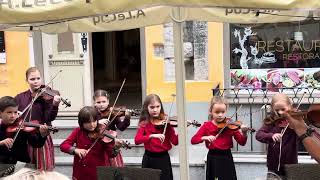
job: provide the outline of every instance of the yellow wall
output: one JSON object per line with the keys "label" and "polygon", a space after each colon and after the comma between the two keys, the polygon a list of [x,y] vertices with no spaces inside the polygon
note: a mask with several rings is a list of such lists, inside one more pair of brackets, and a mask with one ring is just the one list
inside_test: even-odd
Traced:
{"label": "yellow wall", "polygon": [[[208,22],[208,49],[209,71],[209,79],[206,81],[193,81],[187,80],[185,84],[186,86],[186,100],[189,102],[208,102],[212,96],[212,89],[218,84],[222,85],[223,79],[223,60],[222,56],[223,40],[223,24],[221,23]],[[172,94],[176,92],[175,86],[175,82],[166,82],[164,79],[165,75],[164,68],[164,62],[163,58],[154,57],[153,52],[153,44],[163,43],[163,25],[145,27],[146,34],[145,38],[146,42],[146,64],[147,94],[154,93],[158,94],[163,102],[168,102],[172,101],[171,93]]]}
{"label": "yellow wall", "polygon": [[29,33],[25,32],[5,32],[5,41],[6,55],[7,59],[6,64],[0,64],[0,97],[8,95],[13,96],[20,92],[24,90],[28,87],[25,81],[25,70],[29,67],[30,63],[29,58],[29,52],[28,37]]}

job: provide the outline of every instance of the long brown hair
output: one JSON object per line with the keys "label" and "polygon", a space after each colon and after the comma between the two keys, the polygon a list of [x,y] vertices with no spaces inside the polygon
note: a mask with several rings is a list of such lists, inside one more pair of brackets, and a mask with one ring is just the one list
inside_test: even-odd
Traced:
{"label": "long brown hair", "polygon": [[156,101],[160,103],[161,107],[160,112],[160,114],[164,114],[163,105],[161,100],[159,96],[155,94],[149,94],[145,99],[143,104],[140,117],[139,122],[139,123],[143,121],[147,121],[151,119],[151,117],[148,110],[148,105],[152,103],[152,102],[156,102]]}

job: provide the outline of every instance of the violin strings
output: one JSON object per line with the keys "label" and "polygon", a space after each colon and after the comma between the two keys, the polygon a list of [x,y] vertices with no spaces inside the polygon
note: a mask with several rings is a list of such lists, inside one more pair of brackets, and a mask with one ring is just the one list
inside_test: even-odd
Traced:
{"label": "violin strings", "polygon": [[[32,100],[28,106],[27,105],[28,109],[27,114],[26,114],[18,128],[18,129],[13,139],[13,143],[14,143],[18,135],[22,128],[23,124],[28,116],[29,113],[29,120],[30,122],[31,118],[32,107],[36,99],[42,95],[43,92],[44,94],[44,91],[39,91],[41,92],[37,92],[35,97]],[[25,110],[27,110],[26,108]]]}

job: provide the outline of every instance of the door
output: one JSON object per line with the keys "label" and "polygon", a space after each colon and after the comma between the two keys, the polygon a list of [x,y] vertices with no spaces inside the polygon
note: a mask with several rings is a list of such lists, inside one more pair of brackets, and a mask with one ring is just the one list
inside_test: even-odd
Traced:
{"label": "door", "polygon": [[90,34],[86,33],[75,33],[67,32],[56,35],[50,35],[42,33],[43,66],[44,76],[45,83],[50,85],[54,89],[59,91],[62,97],[71,101],[71,107],[60,106],[59,110],[59,114],[73,115],[78,113],[81,108],[86,105],[92,105],[92,93],[93,89],[92,76],[92,64],[89,57],[90,47]]}

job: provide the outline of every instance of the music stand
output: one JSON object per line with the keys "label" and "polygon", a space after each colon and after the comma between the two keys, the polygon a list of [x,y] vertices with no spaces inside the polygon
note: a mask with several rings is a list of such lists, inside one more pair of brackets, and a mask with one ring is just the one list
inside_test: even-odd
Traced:
{"label": "music stand", "polygon": [[285,165],[286,177],[286,179],[291,180],[302,180],[300,179],[307,180],[315,180],[320,179],[320,165],[318,164],[287,164],[289,165]]}
{"label": "music stand", "polygon": [[97,179],[100,180],[104,180],[108,179],[109,180],[160,180],[160,178],[161,170],[156,169],[144,168],[138,168],[118,167],[114,167],[98,166],[97,169]]}

